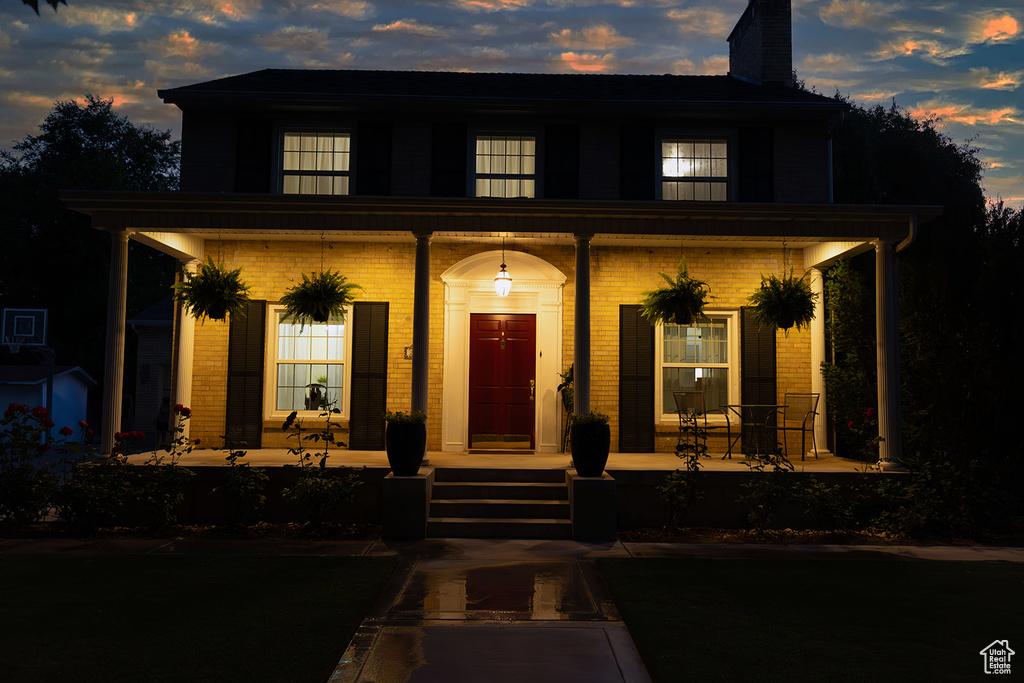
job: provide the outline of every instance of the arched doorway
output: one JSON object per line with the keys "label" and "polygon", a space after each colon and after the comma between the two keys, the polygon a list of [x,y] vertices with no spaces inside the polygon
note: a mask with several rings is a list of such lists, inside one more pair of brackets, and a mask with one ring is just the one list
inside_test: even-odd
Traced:
{"label": "arched doorway", "polygon": [[[471,350],[474,325],[490,320],[489,325],[507,325],[511,320],[516,326],[528,320],[534,325],[533,374],[534,385],[532,407],[534,449],[540,452],[558,452],[560,405],[556,391],[562,369],[562,330],[564,274],[543,259],[521,252],[505,251],[505,262],[513,279],[512,291],[507,297],[498,297],[494,290],[494,277],[501,260],[501,251],[487,251],[466,258],[450,267],[443,274],[445,307],[442,406],[442,450],[458,452],[468,451],[472,445],[469,440],[471,404]],[[521,406],[508,412],[523,414]]]}

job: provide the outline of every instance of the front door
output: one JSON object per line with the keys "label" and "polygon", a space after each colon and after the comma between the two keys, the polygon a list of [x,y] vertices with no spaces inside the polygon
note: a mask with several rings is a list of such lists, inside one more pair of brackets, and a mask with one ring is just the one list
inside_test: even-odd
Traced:
{"label": "front door", "polygon": [[530,450],[534,449],[535,406],[536,316],[532,314],[470,314],[469,426],[469,444],[471,449],[489,449],[502,450],[515,449]]}

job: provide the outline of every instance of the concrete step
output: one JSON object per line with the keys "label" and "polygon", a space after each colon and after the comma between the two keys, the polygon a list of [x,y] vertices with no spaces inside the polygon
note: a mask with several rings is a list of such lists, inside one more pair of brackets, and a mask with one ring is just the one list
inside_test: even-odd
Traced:
{"label": "concrete step", "polygon": [[427,524],[427,536],[433,538],[511,538],[538,539],[568,539],[572,537],[572,530],[570,521],[566,519],[528,519],[514,518],[500,519],[448,517],[436,518],[430,517]]}
{"label": "concrete step", "polygon": [[449,482],[434,481],[431,494],[432,499],[442,499],[446,500],[461,499],[479,500],[483,499],[556,500],[568,500],[568,490],[565,483],[529,482],[473,481]]}
{"label": "concrete step", "polygon": [[478,500],[468,499],[433,499],[430,504],[430,516],[437,518],[508,518],[569,519],[569,506],[567,500],[541,500],[495,499]]}
{"label": "concrete step", "polygon": [[[551,469],[505,469],[483,468],[435,468],[434,483],[443,482],[524,482],[565,483],[565,468]],[[566,456],[566,466],[570,457]]]}

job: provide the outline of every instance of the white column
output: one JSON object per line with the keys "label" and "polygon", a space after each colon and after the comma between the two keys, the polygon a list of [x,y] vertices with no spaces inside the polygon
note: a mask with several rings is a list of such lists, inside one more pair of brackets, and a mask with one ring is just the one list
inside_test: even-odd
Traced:
{"label": "white column", "polygon": [[429,303],[430,273],[430,245],[432,233],[415,233],[416,243],[414,284],[413,339],[411,390],[411,410],[426,413],[428,404],[429,333],[430,308]]}
{"label": "white column", "polygon": [[[195,327],[195,318],[187,311],[183,305],[179,305],[178,335],[176,352],[175,389],[175,397],[171,404],[180,404],[187,407],[191,407],[191,396],[193,373]],[[183,275],[194,275],[202,261],[192,259],[183,264]],[[189,433],[189,420],[184,422],[184,432],[180,435],[188,439]],[[172,438],[175,436],[172,430]]]}
{"label": "white column", "polygon": [[879,446],[879,465],[884,469],[901,468],[902,450],[901,407],[899,363],[898,284],[897,257],[894,243],[879,240],[874,243],[876,258],[876,349],[879,435],[882,440]]}
{"label": "white column", "polygon": [[101,442],[101,453],[109,456],[114,444],[114,433],[121,431],[121,418],[123,399],[123,384],[126,318],[128,255],[129,232],[125,230],[111,231],[112,240],[108,292],[104,378],[104,391]]}
{"label": "white column", "polygon": [[809,269],[811,291],[818,296],[815,303],[814,316],[810,324],[811,344],[811,391],[819,395],[817,410],[818,414],[815,420],[814,436],[819,454],[827,451],[827,440],[828,426],[826,416],[826,395],[824,377],[820,366],[825,359],[825,318],[824,273],[819,269],[813,267]]}
{"label": "white column", "polygon": [[574,413],[580,415],[590,411],[590,241],[591,235],[576,235],[575,270],[575,310],[574,333]]}

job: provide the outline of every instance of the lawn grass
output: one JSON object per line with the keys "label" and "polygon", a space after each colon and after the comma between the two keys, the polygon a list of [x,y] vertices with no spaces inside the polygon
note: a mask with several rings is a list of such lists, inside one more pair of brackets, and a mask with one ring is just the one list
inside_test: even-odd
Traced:
{"label": "lawn grass", "polygon": [[150,681],[326,681],[362,618],[397,563],[393,557],[285,557],[0,555],[0,681]]}
{"label": "lawn grass", "polygon": [[1024,565],[1006,563],[917,561],[629,559],[599,559],[600,568],[654,681],[920,681],[985,679],[980,651],[994,640],[1008,639],[1010,649],[1024,647]]}

